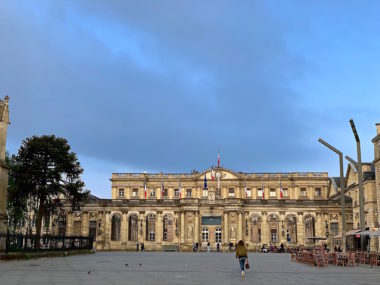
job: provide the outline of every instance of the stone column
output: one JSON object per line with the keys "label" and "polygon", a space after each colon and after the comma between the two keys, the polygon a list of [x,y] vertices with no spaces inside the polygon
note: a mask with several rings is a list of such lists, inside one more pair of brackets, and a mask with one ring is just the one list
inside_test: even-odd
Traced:
{"label": "stone column", "polygon": [[225,241],[224,241],[227,245],[229,242],[229,229],[228,216],[228,212],[224,212],[224,235]]}
{"label": "stone column", "polygon": [[128,234],[128,228],[127,212],[125,211],[123,211],[122,215],[121,232],[121,243],[126,246]]}
{"label": "stone column", "polygon": [[315,232],[315,236],[317,237],[321,237],[326,235],[322,233],[322,217],[320,212],[317,212],[316,215],[316,219]]}
{"label": "stone column", "polygon": [[66,217],[66,236],[71,236],[73,233],[73,213],[74,212],[71,211],[67,212]]}
{"label": "stone column", "polygon": [[300,245],[305,245],[306,243],[305,238],[304,240],[305,234],[305,230],[303,220],[303,214],[302,212],[298,212],[297,223],[297,244]]}
{"label": "stone column", "polygon": [[[8,221],[6,209],[7,199],[8,175],[8,168],[5,161],[7,130],[9,122],[9,117],[8,102],[9,98],[7,95],[4,100],[0,100],[0,234],[6,234],[8,227]],[[6,239],[0,237],[0,252],[5,250],[6,244]]]}
{"label": "stone column", "polygon": [[237,237],[238,241],[242,240],[242,214],[240,210],[238,213],[238,232]]}
{"label": "stone column", "polygon": [[110,211],[106,211],[105,220],[104,219],[105,226],[104,237],[104,241],[106,248],[106,249],[110,249],[111,232],[111,228],[110,213],[111,213]]}
{"label": "stone column", "polygon": [[195,212],[195,235],[194,242],[198,242],[198,244],[200,240],[199,239],[199,212],[197,212],[199,211]]}
{"label": "stone column", "polygon": [[88,236],[89,234],[89,216],[88,211],[83,211],[82,217],[82,221],[81,226],[82,227],[81,234],[83,236]]}
{"label": "stone column", "polygon": [[181,226],[180,239],[180,243],[182,244],[184,243],[185,231],[185,213],[183,212],[181,212]]}
{"label": "stone column", "polygon": [[261,243],[269,245],[270,241],[268,234],[267,214],[267,213],[268,212],[262,212],[262,216],[261,233]]}
{"label": "stone column", "polygon": [[162,216],[162,212],[157,212],[156,229],[156,243],[157,245],[161,245],[163,240],[163,227]]}

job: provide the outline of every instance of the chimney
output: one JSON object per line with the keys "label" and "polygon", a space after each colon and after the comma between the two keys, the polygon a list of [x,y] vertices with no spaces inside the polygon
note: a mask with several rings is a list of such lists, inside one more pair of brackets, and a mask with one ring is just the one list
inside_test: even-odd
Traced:
{"label": "chimney", "polygon": [[380,123],[376,123],[377,136],[378,135],[380,134]]}

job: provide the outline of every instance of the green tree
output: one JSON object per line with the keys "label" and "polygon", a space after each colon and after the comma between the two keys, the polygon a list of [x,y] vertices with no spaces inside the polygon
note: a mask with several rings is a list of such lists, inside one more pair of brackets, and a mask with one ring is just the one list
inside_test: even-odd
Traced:
{"label": "green tree", "polygon": [[21,190],[20,192],[15,182],[14,175],[16,171],[16,165],[14,161],[14,157],[12,157],[7,151],[5,161],[9,169],[8,189],[7,206],[8,219],[9,224],[9,228],[11,232],[15,233],[17,229],[21,227],[23,220],[24,222],[26,211],[26,206],[27,200]]}
{"label": "green tree", "polygon": [[36,234],[41,235],[42,218],[62,211],[63,207],[63,199],[69,200],[73,209],[79,209],[88,196],[89,192],[83,189],[84,184],[81,179],[82,169],[75,153],[70,151],[70,147],[66,139],[57,137],[44,135],[39,137],[35,136],[25,139],[22,144],[17,154],[12,157],[14,164],[14,173],[13,177],[16,191],[24,198],[36,201]]}

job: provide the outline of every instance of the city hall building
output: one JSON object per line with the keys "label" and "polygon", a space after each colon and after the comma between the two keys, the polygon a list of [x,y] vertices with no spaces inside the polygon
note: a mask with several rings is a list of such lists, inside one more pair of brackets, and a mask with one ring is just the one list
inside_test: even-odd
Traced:
{"label": "city hall building", "polygon": [[[332,244],[332,237],[340,233],[342,225],[340,194],[331,190],[331,181],[326,173],[305,172],[283,173],[243,173],[220,167],[201,172],[181,173],[113,173],[111,179],[112,199],[102,199],[92,196],[80,211],[67,211],[65,219],[58,221],[55,232],[59,234],[93,236],[98,250],[135,250],[137,242],[145,245],[146,250],[190,250],[197,241],[203,249],[209,242],[213,249],[219,242],[222,249],[227,248],[229,243],[235,243],[240,240],[244,240],[250,250],[257,250],[263,245],[273,244],[279,247],[281,243],[288,247],[313,245],[320,238],[327,238],[327,243]],[[352,224],[352,213],[351,200],[347,198],[347,224]]]}

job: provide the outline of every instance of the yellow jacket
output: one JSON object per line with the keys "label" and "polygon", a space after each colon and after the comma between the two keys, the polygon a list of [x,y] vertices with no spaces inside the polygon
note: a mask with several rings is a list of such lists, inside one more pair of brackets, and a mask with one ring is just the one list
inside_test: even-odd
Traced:
{"label": "yellow jacket", "polygon": [[247,250],[245,246],[243,245],[238,245],[236,249],[236,257],[247,257],[245,258],[249,257],[247,255]]}

